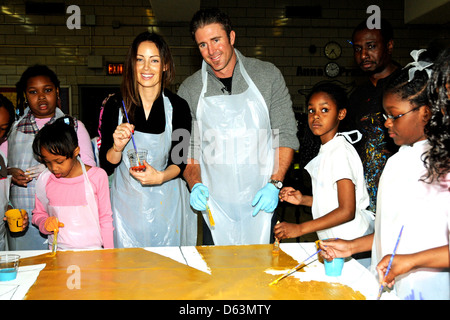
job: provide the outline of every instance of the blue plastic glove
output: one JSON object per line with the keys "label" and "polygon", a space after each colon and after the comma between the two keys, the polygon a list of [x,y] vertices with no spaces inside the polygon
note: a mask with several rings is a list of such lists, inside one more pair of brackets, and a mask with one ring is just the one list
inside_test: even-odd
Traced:
{"label": "blue plastic glove", "polygon": [[206,210],[206,206],[207,200],[209,196],[209,191],[207,187],[201,183],[196,183],[193,187],[191,191],[190,200],[190,205],[195,209],[201,211]]}
{"label": "blue plastic glove", "polygon": [[278,202],[278,198],[280,190],[275,187],[272,183],[267,183],[265,187],[258,191],[253,200],[252,204],[255,208],[251,216],[256,216],[260,210],[270,213],[274,211],[277,206]]}

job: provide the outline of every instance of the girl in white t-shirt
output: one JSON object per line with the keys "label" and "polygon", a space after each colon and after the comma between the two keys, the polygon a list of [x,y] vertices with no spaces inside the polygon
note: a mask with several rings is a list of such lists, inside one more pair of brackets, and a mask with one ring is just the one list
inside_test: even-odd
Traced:
{"label": "girl in white t-shirt", "polygon": [[[420,241],[420,245],[414,244],[403,254],[397,254],[394,259],[390,271],[383,281],[390,286],[394,286],[395,281],[401,283],[401,289],[407,288],[407,298],[414,298],[449,299],[450,275],[450,262],[449,247],[445,244],[450,226],[450,212],[449,208],[450,200],[450,138],[449,134],[450,126],[450,49],[446,49],[435,62],[431,76],[427,86],[431,115],[430,120],[425,126],[425,133],[427,137],[426,147],[427,153],[423,156],[419,154],[425,161],[418,171],[419,175],[424,173],[423,181],[419,181],[421,187],[418,191],[422,194],[427,211],[426,217],[418,209],[416,226],[423,235],[429,234],[424,241]],[[377,265],[378,277],[383,280],[391,255],[387,254]],[[438,287],[440,283],[444,283],[444,291]],[[421,282],[430,282],[429,287],[425,286]],[[411,201],[415,208],[421,207],[415,203]],[[406,286],[402,283],[406,280],[409,282]],[[421,160],[417,160],[418,164],[422,164]],[[428,279],[433,278],[433,283]],[[412,218],[409,213],[408,219]]]}
{"label": "girl in white t-shirt", "polygon": [[346,115],[347,96],[344,89],[334,83],[321,83],[314,87],[308,98],[308,124],[313,134],[320,137],[321,145],[318,155],[306,165],[305,169],[309,172],[312,180],[312,196],[305,195],[289,186],[282,189],[279,196],[281,201],[286,201],[293,204],[311,206],[312,210],[313,220],[297,224],[282,222],[276,225],[274,229],[275,237],[279,239],[292,238],[316,231],[319,239],[335,238],[350,239],[368,234],[373,231],[373,214],[366,209],[369,205],[369,197],[364,178],[362,163],[355,149],[346,139],[347,134],[338,133],[338,127],[340,122]]}
{"label": "girl in white t-shirt", "polygon": [[[379,281],[389,287],[393,285],[393,291],[400,299],[437,299],[450,300],[450,271],[448,222],[450,197],[449,187],[450,175],[448,171],[448,101],[444,101],[437,110],[432,99],[426,95],[433,64],[423,54],[424,49],[411,52],[414,61],[389,80],[384,91],[383,104],[389,135],[400,148],[387,162],[380,179],[374,234],[346,241],[340,240],[324,242],[320,244],[325,259],[343,257],[372,249],[372,271],[379,276]],[[447,95],[448,85],[432,88],[431,94]],[[389,273],[385,276],[394,247],[396,251]],[[444,65],[436,66],[434,73],[444,69]],[[402,235],[396,247],[400,230]]]}

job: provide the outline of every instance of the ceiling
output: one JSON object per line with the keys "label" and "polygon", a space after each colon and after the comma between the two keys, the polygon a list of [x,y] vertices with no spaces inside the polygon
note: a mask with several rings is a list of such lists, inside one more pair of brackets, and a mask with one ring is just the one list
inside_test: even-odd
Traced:
{"label": "ceiling", "polygon": [[[437,24],[442,25],[450,23],[450,0],[404,0],[404,18],[405,24]],[[196,11],[200,9],[200,0],[149,0],[153,11],[156,17],[159,22],[189,22]]]}
{"label": "ceiling", "polygon": [[405,24],[425,24],[442,25],[450,23],[450,0],[404,0],[404,18]]}

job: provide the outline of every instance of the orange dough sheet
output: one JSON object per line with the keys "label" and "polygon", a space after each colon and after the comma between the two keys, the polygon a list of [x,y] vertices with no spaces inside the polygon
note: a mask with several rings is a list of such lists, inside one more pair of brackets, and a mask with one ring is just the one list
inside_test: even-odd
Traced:
{"label": "orange dough sheet", "polygon": [[267,269],[277,269],[285,272],[299,263],[281,250],[278,255],[272,255],[272,245],[251,245],[247,246],[214,246],[196,247],[210,269],[211,275],[155,253],[139,248],[84,251],[58,251],[55,257],[51,257],[47,254],[21,259],[21,266],[46,263],[46,267],[40,273],[35,283],[27,293],[26,299],[160,299],[169,300],[234,299],[238,300],[245,299],[257,300],[278,299],[365,299],[364,295],[342,284],[314,281],[302,282],[291,276],[272,286],[267,285],[279,276],[266,273]]}

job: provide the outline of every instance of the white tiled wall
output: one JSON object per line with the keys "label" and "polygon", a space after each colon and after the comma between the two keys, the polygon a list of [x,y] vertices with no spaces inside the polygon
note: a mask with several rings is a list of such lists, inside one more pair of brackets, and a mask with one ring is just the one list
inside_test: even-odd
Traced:
{"label": "white tiled wall", "polygon": [[[81,10],[81,30],[69,30],[65,22],[70,15],[25,15],[25,0],[1,0],[0,5],[0,87],[14,86],[23,71],[30,65],[37,63],[46,64],[57,72],[62,84],[71,87],[72,115],[79,116],[79,85],[120,85],[120,77],[106,75],[106,68],[92,69],[87,67],[89,55],[101,56],[104,64],[108,62],[123,62],[128,45],[137,34],[148,29],[162,34],[171,47],[175,59],[177,74],[173,89],[186,77],[199,68],[201,59],[188,31],[188,23],[159,23],[153,13],[149,0],[81,0],[65,1],[65,6],[78,5]],[[324,45],[331,40],[339,42],[343,48],[343,55],[336,61],[347,70],[354,68],[351,46],[346,41],[351,38],[352,30],[358,23],[369,16],[365,11],[369,5],[376,4],[380,7],[382,16],[390,20],[395,30],[395,41],[394,58],[403,65],[410,61],[410,50],[426,46],[433,37],[449,37],[449,28],[441,26],[416,26],[403,24],[403,0],[376,1],[372,0],[357,1],[347,0],[295,0],[202,0],[201,7],[217,6],[230,14],[237,35],[236,46],[244,54],[273,62],[281,69],[291,93],[295,110],[301,112],[304,106],[304,97],[298,90],[308,90],[313,84],[327,78],[318,76],[296,76],[297,68],[323,68],[328,61],[323,52]],[[285,19],[285,6],[300,5],[322,5],[322,19]],[[349,87],[362,78],[352,77],[349,73],[336,78]],[[95,15],[95,26],[85,26],[85,15]],[[308,52],[311,45],[318,47],[316,53]],[[64,2],[60,0],[33,0],[39,2]]]}

